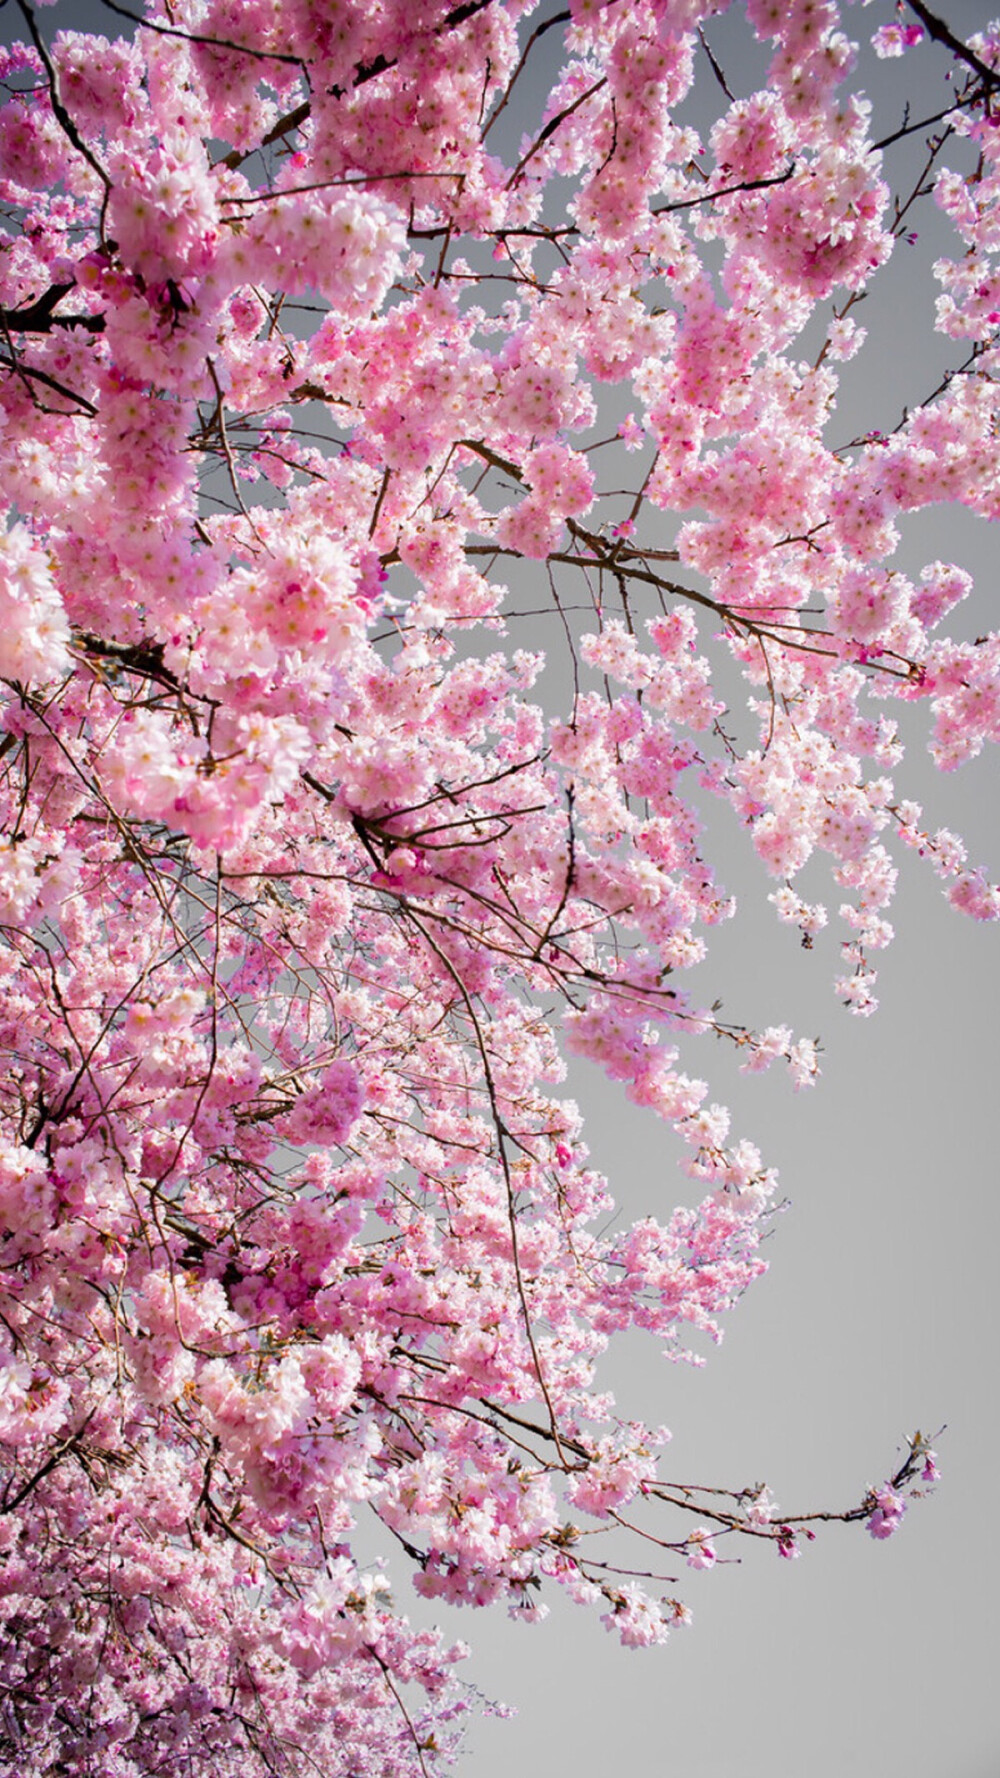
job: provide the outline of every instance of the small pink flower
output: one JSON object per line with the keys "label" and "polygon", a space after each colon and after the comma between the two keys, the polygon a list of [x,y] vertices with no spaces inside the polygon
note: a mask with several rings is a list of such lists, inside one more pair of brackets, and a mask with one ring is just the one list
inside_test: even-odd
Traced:
{"label": "small pink flower", "polygon": [[779,1527],[777,1545],[779,1557],[790,1560],[799,1558],[800,1553],[795,1530],[787,1524]]}
{"label": "small pink flower", "polygon": [[868,1521],[869,1535],[878,1540],[885,1540],[896,1531],[906,1510],[906,1501],[886,1484],[874,1493],[875,1507]]}
{"label": "small pink flower", "polygon": [[700,1526],[693,1529],[687,1540],[687,1565],[695,1569],[710,1569],[716,1564],[717,1553],[711,1541],[711,1533],[708,1527]]}

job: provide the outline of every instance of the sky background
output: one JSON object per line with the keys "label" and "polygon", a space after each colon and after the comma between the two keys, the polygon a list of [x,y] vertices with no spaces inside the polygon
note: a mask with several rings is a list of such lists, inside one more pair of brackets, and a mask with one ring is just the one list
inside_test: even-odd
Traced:
{"label": "sky background", "polygon": [[[881,1008],[871,1020],[853,1018],[834,1000],[835,938],[807,953],[766,903],[771,884],[724,812],[713,820],[712,856],[741,907],[736,921],[716,930],[696,988],[735,1022],[787,1022],[824,1042],[823,1077],[813,1092],[795,1095],[783,1073],[745,1079],[726,1055],[695,1042],[685,1056],[691,1073],[712,1072],[712,1094],[732,1106],[734,1133],[757,1140],[792,1203],[767,1246],[771,1267],[727,1320],[725,1340],[701,1370],[667,1364],[652,1341],[622,1341],[604,1372],[622,1410],[674,1428],[668,1471],[679,1479],[738,1487],[766,1480],[786,1512],[853,1505],[898,1464],[906,1434],[948,1426],[937,1442],[943,1480],[887,1544],[874,1543],[859,1526],[829,1526],[795,1563],[750,1544],[707,1575],[680,1568],[679,1592],[695,1611],[695,1624],[657,1651],[625,1652],[591,1614],[552,1596],[549,1620],[531,1628],[488,1612],[450,1614],[446,1628],[474,1644],[463,1676],[518,1708],[512,1721],[478,1720],[468,1732],[459,1778],[649,1775],[663,1778],[1000,1778],[1000,1728],[995,1704],[1000,1578],[993,1498],[1000,1462],[997,1386],[1000,1224],[994,1134],[999,1083],[1000,929],[977,927],[948,909],[928,868],[904,856],[892,947],[878,959]],[[860,318],[882,344],[844,375],[844,435],[897,421],[901,401],[928,392],[953,349],[932,339],[930,264],[945,242],[921,222],[922,240],[895,258]],[[669,1210],[694,1192],[675,1166],[681,1149],[665,1126],[639,1112],[593,1068],[577,1063],[567,1086],[586,1109],[593,1160],[609,1174],[625,1220]],[[997,767],[984,759],[944,779],[916,752],[900,782],[925,805],[927,826],[948,825],[968,837],[972,859],[1000,868]],[[996,625],[997,536],[982,522],[931,511],[907,521],[904,566],[940,556],[970,568],[978,580],[973,625]],[[62,0],[39,15],[44,28],[120,30],[125,24],[89,0]],[[913,59],[871,70],[898,110],[919,69]],[[983,26],[993,8],[968,0],[942,9],[961,35]],[[888,5],[850,9],[847,28],[864,40],[892,15]],[[752,91],[754,70],[729,63],[735,91]],[[0,13],[4,38],[21,32],[10,0]],[[708,33],[718,54],[727,44],[724,21]],[[839,897],[827,880],[822,897],[835,908]]]}

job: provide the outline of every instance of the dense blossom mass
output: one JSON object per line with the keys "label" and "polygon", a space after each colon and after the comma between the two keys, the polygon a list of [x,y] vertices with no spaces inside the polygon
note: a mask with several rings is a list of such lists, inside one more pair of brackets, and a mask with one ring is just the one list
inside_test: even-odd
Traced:
{"label": "dense blossom mass", "polygon": [[[464,1650],[408,1622],[402,1592],[537,1617],[554,1586],[595,1607],[628,1645],[655,1643],[690,1615],[672,1587],[602,1566],[601,1527],[648,1533],[633,1566],[706,1569],[739,1537],[795,1556],[811,1515],[783,1517],[766,1487],[700,1493],[671,1485],[664,1429],[619,1421],[598,1372],[609,1339],[638,1328],[680,1357],[758,1275],[775,1176],[699,1077],[696,1038],[724,1038],[751,1072],[777,1063],[807,1087],[817,1048],[788,1028],[724,1025],[684,982],[735,905],[715,875],[703,821],[719,801],[759,855],[777,917],[811,946],[827,923],[823,870],[843,932],[836,996],[868,1014],[903,847],[924,855],[957,911],[995,919],[1000,897],[951,831],[930,831],[908,790],[903,745],[919,715],[941,770],[959,768],[1000,731],[999,639],[960,625],[971,577],[947,560],[904,573],[895,558],[908,514],[948,501],[990,520],[1000,514],[996,381],[1000,332],[1000,27],[963,42],[925,8],[839,17],[835,0],[573,0],[568,12],[530,0],[158,0],[89,37],[19,0],[24,42],[0,55],[0,472],[7,515],[0,546],[0,1042],[0,1770],[13,1774],[413,1778],[443,1755],[467,1701],[453,1671]],[[836,419],[838,376],[865,344],[857,306],[922,210],[955,242],[938,266],[937,319],[953,368],[885,431],[847,440]],[[591,1059],[682,1138],[693,1206],[623,1227],[587,1158],[577,1106],[559,1092],[569,1054]],[[946,78],[927,113],[874,118],[855,67],[860,25],[882,56],[939,62]],[[921,1436],[841,1515],[887,1538],[935,1460]],[[362,1557],[379,1525],[386,1568]]]}

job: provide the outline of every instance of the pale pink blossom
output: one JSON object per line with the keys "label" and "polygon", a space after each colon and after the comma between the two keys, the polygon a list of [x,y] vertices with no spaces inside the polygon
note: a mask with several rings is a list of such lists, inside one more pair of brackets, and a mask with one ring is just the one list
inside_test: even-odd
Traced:
{"label": "pale pink blossom", "polygon": [[[725,21],[736,71],[760,66],[761,90],[730,99],[702,51],[711,0],[578,0],[542,39],[525,0],[458,9],[340,0],[176,0],[158,26],[114,41],[75,30],[0,51],[3,534],[0,538],[0,1227],[4,1256],[0,1367],[0,1547],[8,1612],[0,1643],[14,1765],[136,1778],[208,1766],[253,1778],[284,1768],[430,1778],[473,1699],[453,1679],[465,1649],[407,1620],[406,1594],[539,1620],[558,1586],[634,1647],[658,1646],[689,1609],[641,1587],[653,1538],[693,1569],[716,1564],[719,1534],[794,1558],[815,1535],[808,1511],[783,1521],[768,1488],[672,1488],[663,1429],[619,1418],[606,1384],[606,1348],[641,1339],[697,1367],[765,1266],[780,1197],[776,1169],[724,1103],[725,1054],[749,1077],[779,1063],[797,1090],[814,1082],[821,1058],[751,958],[762,1000],[715,1000],[721,926],[745,915],[724,881],[727,844],[743,845],[790,959],[826,971],[847,1008],[868,1016],[906,865],[927,870],[957,914],[1000,919],[1000,891],[947,814],[924,818],[907,776],[914,743],[950,775],[1000,740],[1000,653],[962,566],[913,556],[924,512],[997,520],[1000,140],[986,82],[944,89],[932,198],[946,236],[927,297],[927,358],[963,372],[901,384],[900,409],[878,411],[892,328],[857,326],[858,302],[923,226],[894,187],[899,110],[876,116],[835,0],[743,0]],[[568,1096],[566,1067],[600,1066],[623,1105],[666,1124],[646,1200],[624,1218],[587,1150],[587,1105]],[[938,1470],[919,1434],[897,1478],[834,1514],[884,1540]],[[373,1514],[393,1546],[386,1574],[361,1559]],[[843,420],[848,373],[872,405],[859,438]],[[922,34],[899,19],[876,42],[893,55]],[[994,29],[971,40],[995,64]]]}

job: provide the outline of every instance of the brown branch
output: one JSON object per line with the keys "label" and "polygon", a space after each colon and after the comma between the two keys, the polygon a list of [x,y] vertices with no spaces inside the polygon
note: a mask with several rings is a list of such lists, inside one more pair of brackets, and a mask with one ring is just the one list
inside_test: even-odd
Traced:
{"label": "brown branch", "polygon": [[234,41],[200,34],[196,32],[157,23],[120,5],[117,0],[102,0],[102,4],[118,15],[158,35],[183,39],[189,42],[242,54],[261,60],[274,61],[304,67],[302,59],[294,55],[257,49]]}
{"label": "brown branch", "polygon": [[684,210],[712,202],[723,197],[782,184],[792,177],[797,167],[794,159],[781,174],[755,180],[742,181],[734,185],[713,190],[693,199],[672,201],[652,207],[650,214],[657,215]]}
{"label": "brown branch", "polygon": [[904,123],[895,131],[873,143],[872,150],[880,151],[911,134],[916,133],[951,116],[971,101],[957,97],[953,104],[935,114],[912,124],[908,122],[908,106],[904,112]]}
{"label": "brown branch", "polygon": [[568,1468],[559,1426],[535,1337],[521,1263],[515,1189],[507,1149],[507,1140],[515,1140],[502,1116],[484,1034],[467,986],[450,958],[428,931],[412,907],[401,898],[400,906],[452,978],[464,1003],[472,1028],[483,1071],[483,1077],[497,1139],[497,1151],[506,1191],[512,1263],[525,1332],[539,1386],[548,1414],[552,1439],[561,1463]]}
{"label": "brown branch", "polygon": [[104,331],[105,319],[103,314],[75,314],[57,317],[53,312],[65,295],[76,286],[73,281],[53,286],[28,306],[16,309],[0,308],[0,324],[4,329],[18,333],[48,333],[55,327],[67,328],[80,327],[94,333]]}
{"label": "brown branch", "polygon": [[88,632],[79,636],[80,645],[89,657],[113,661],[126,671],[131,671],[176,690],[180,690],[180,682],[163,662],[164,644],[152,641],[133,644],[121,644],[107,641]]}
{"label": "brown branch", "polygon": [[607,85],[607,79],[602,77],[571,103],[549,120],[544,126],[531,146],[521,158],[508,179],[506,189],[510,190],[519,182],[528,163],[564,121],[574,113],[589,99]]}
{"label": "brown branch", "polygon": [[46,72],[52,109],[57,121],[72,145],[97,174],[107,194],[111,187],[110,178],[81,137],[75,123],[62,100],[58,75],[47,48],[39,32],[33,11],[27,0],[17,0],[18,6],[25,20],[37,52]]}
{"label": "brown branch", "polygon": [[[96,417],[98,410],[87,398],[75,392],[48,373],[36,367],[26,365],[16,358],[8,359],[0,356],[0,366],[23,378],[29,378],[41,383],[70,400],[75,401],[82,410],[92,416]],[[72,417],[70,414],[62,417]]]}
{"label": "brown branch", "polygon": [[931,38],[951,50],[954,55],[976,73],[988,90],[994,90],[1000,87],[1000,71],[991,68],[966,44],[952,32],[946,22],[930,11],[922,0],[908,0],[911,9],[921,21]]}
{"label": "brown branch", "polygon": [[[271,144],[290,131],[299,128],[311,116],[311,103],[304,101],[277,121],[253,150],[233,150],[219,163],[235,171],[255,152]],[[434,28],[435,35],[455,28],[491,4],[494,0],[465,0],[446,15],[439,26]],[[377,57],[374,62],[357,68],[351,85],[355,89],[397,65],[396,60]],[[333,96],[341,96],[339,89],[332,89]]]}
{"label": "brown branch", "polygon": [[500,115],[508,103],[514,86],[525,66],[531,51],[537,41],[552,28],[562,23],[570,23],[572,15],[569,11],[562,11],[537,26],[528,39],[519,61],[512,74],[504,92],[482,130],[481,141],[484,141]]}
{"label": "brown branch", "polygon": [[726,80],[725,75],[705,36],[703,28],[699,26],[698,31],[698,38],[711,66],[713,72],[726,97],[734,104],[735,98]]}
{"label": "brown branch", "polygon": [[97,1410],[95,1405],[87,1415],[79,1429],[61,1442],[50,1456],[22,1486],[12,1499],[8,1499],[6,1489],[0,1505],[0,1512],[7,1513],[14,1512],[27,1496],[59,1463],[78,1443]]}

